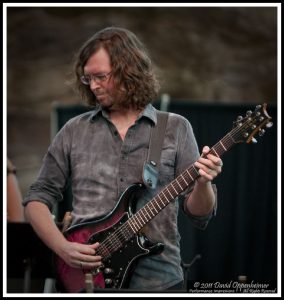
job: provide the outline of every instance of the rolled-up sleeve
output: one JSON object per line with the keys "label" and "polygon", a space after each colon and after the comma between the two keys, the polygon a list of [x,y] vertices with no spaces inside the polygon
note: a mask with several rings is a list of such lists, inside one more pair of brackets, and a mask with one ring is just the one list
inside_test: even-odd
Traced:
{"label": "rolled-up sleeve", "polygon": [[185,200],[189,195],[191,191],[182,195],[179,200],[180,200],[181,205],[183,213],[187,215],[190,219],[196,228],[204,230],[207,226],[212,217],[216,215],[217,211],[217,189],[215,184],[212,184],[213,191],[215,196],[215,201],[214,206],[212,210],[209,214],[202,216],[196,216],[190,213],[189,211],[185,210],[184,203]]}
{"label": "rolled-up sleeve", "polygon": [[58,133],[55,137],[47,152],[44,157],[42,165],[37,178],[30,188],[26,196],[23,200],[23,205],[26,206],[29,202],[34,201],[38,201],[46,204],[51,212],[55,203],[60,202],[63,198],[62,193],[66,187],[70,170],[69,165],[69,149],[70,137],[68,137],[68,129],[65,125]]}
{"label": "rolled-up sleeve", "polygon": [[[190,123],[186,118],[182,118],[183,122],[181,127],[180,125],[179,139],[178,144],[179,145],[177,155],[177,164],[176,166],[177,176],[181,174],[184,170],[188,168],[196,161],[197,161],[200,156],[197,143],[193,131],[192,127]],[[205,229],[207,226],[211,218],[216,215],[217,207],[217,189],[215,184],[211,184],[215,195],[215,202],[214,207],[211,213],[207,215],[201,216],[196,216],[191,214],[191,213],[184,210],[184,202],[187,198],[193,189],[193,184],[179,196],[179,202],[182,207],[182,211],[188,216],[194,225],[196,227],[200,229]]]}

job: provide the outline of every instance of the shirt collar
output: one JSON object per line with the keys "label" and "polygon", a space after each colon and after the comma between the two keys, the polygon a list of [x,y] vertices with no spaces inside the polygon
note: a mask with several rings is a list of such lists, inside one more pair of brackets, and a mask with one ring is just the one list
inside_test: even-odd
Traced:
{"label": "shirt collar", "polygon": [[97,108],[96,106],[92,112],[90,121],[93,122],[97,116],[97,115],[101,114],[105,117],[107,118],[106,114],[105,113],[100,106],[97,106]]}
{"label": "shirt collar", "polygon": [[[137,120],[142,119],[140,118],[145,117],[149,119],[156,125],[157,121],[157,114],[156,110],[153,106],[152,104],[148,104],[143,111],[139,115]],[[108,119],[108,116],[105,111],[103,111],[101,107],[98,107],[94,109],[91,115],[91,122],[94,121],[94,120],[98,114],[102,114],[104,117]]]}
{"label": "shirt collar", "polygon": [[156,110],[153,106],[152,104],[148,104],[145,108],[140,114],[138,117],[138,120],[143,117],[145,117],[149,119],[156,125],[157,121],[157,114]]}

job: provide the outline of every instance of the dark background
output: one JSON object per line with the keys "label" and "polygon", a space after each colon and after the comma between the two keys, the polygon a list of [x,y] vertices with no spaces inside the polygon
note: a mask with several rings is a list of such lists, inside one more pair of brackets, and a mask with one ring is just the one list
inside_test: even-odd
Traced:
{"label": "dark background", "polygon": [[[260,138],[256,134],[257,144],[249,144],[243,143],[234,145],[222,158],[224,162],[222,174],[215,180],[218,190],[218,203],[217,214],[211,221],[205,231],[195,230],[181,213],[180,228],[182,234],[182,254],[185,261],[190,262],[197,253],[203,257],[193,265],[189,273],[189,280],[197,280],[229,282],[233,280],[238,280],[238,275],[246,275],[248,281],[269,282],[275,285],[277,276],[277,142],[277,128],[273,127],[266,130],[266,134]],[[238,115],[245,116],[246,110],[255,110],[253,105],[187,105],[175,103],[172,107],[172,111],[179,112],[190,119],[196,134],[199,145],[207,144],[212,146],[224,136],[231,128]],[[275,105],[267,108],[275,126],[277,123],[277,113]]]}

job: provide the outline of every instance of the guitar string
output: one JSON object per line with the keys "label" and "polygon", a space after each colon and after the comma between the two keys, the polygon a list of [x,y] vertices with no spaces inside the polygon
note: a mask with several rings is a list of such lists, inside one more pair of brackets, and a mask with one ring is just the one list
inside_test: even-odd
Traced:
{"label": "guitar string", "polygon": [[[153,213],[153,207],[157,213],[170,203],[170,202],[190,185],[194,180],[194,175],[191,174],[191,169],[196,170],[194,166],[192,166],[187,169],[157,195],[149,202],[128,220],[117,229],[108,237],[102,243],[106,243],[105,244],[102,251],[107,255],[112,252],[117,250],[123,246],[122,242],[129,240],[135,234],[135,230],[137,233],[149,220],[145,217],[144,210],[150,217],[150,221],[157,214]],[[230,148],[234,143],[232,136],[244,131],[245,130],[251,125],[252,121],[256,118],[261,117],[256,115],[252,117],[247,117],[245,122],[240,126],[238,125],[222,138],[219,142],[214,145],[211,149],[216,149],[218,155],[220,156]],[[192,182],[188,183],[183,177],[193,177]],[[133,232],[131,234],[127,227],[131,222],[133,224],[129,225]],[[178,180],[181,179],[187,184],[183,187],[182,182]],[[170,195],[170,201],[165,194],[166,192]],[[163,195],[165,199],[161,198],[160,194],[164,194]],[[151,211],[153,214],[152,218],[149,214]],[[143,220],[143,223],[139,222],[139,218]],[[222,144],[225,143],[225,150]],[[163,206],[161,207],[159,206],[159,202]],[[155,205],[156,203],[158,207],[158,211]],[[181,188],[182,187],[181,191],[176,191]],[[162,202],[166,199],[166,203]],[[152,209],[148,206],[152,205]],[[144,217],[144,220],[141,215],[141,213]],[[131,226],[131,225],[134,227],[134,231]],[[136,224],[134,226],[133,220]],[[200,175],[198,174],[196,177]],[[171,192],[174,194],[173,196]]]}

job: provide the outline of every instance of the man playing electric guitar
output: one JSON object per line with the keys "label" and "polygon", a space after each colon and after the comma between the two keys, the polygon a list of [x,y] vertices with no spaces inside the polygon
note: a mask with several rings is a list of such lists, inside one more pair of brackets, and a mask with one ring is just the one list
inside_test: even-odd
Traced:
{"label": "man playing electric guitar", "polygon": [[[209,153],[209,147],[204,147],[200,156],[191,125],[186,119],[173,113],[169,113],[162,147],[158,183],[154,190],[142,186],[142,169],[148,153],[151,128],[157,124],[157,112],[151,103],[157,96],[159,86],[149,58],[143,45],[133,33],[125,29],[112,27],[103,29],[90,38],[80,49],[75,66],[76,86],[82,96],[94,110],[69,120],[55,137],[47,152],[37,179],[32,185],[24,201],[26,217],[42,240],[56,253],[58,260],[59,279],[67,292],[80,292],[84,287],[82,281],[86,272],[92,273],[95,286],[102,288],[108,287],[158,291],[181,288],[183,281],[177,220],[178,206],[181,202],[185,212],[197,227],[204,229],[215,211],[216,203],[216,191],[211,182],[222,170],[222,161],[216,153]],[[73,203],[71,230],[66,235],[62,234],[55,224],[51,213],[54,205],[62,199],[62,194],[70,177],[72,183]],[[188,178],[182,177],[147,206],[150,201],[190,165],[194,165],[193,174],[188,173]],[[187,186],[187,179],[196,176],[192,185]],[[132,213],[142,208],[141,213],[130,219]],[[138,185],[139,196],[135,194]]]}

